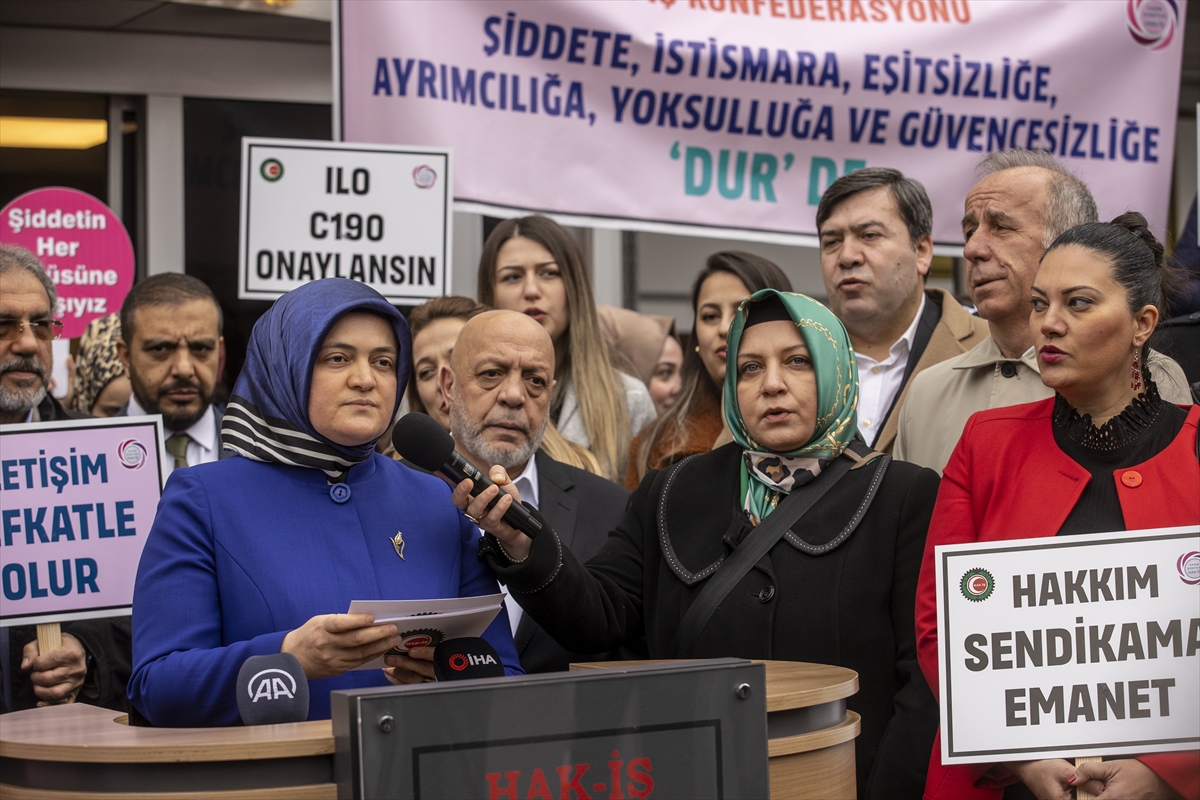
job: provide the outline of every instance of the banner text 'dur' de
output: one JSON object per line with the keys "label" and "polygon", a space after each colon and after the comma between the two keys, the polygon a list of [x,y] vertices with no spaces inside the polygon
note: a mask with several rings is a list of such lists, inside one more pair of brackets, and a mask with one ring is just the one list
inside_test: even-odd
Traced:
{"label": "banner text 'dur' de", "polygon": [[986,153],[1015,146],[1049,151],[1090,184],[1105,219],[1129,209],[1141,210],[1160,229],[1166,224],[1185,10],[1184,0],[985,2],[979,0],[658,0],[551,2],[380,3],[344,0],[338,5],[337,126],[345,141],[452,147],[456,153],[455,200],[609,219],[626,227],[666,223],[788,234],[815,234],[815,205],[832,179],[862,166],[892,166],[925,184],[934,205],[936,242],[961,243],[962,202]]}

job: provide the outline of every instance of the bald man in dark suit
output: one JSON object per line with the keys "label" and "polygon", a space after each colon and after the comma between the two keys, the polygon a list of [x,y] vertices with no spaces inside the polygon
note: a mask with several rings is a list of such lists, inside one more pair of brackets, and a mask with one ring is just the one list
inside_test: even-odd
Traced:
{"label": "bald man in dark suit", "polygon": [[[554,460],[541,447],[547,427],[550,399],[553,393],[555,365],[553,344],[543,327],[529,317],[512,311],[492,311],[471,319],[459,335],[448,367],[444,367],[438,379],[449,402],[451,429],[458,452],[486,473],[494,464],[505,468],[524,500],[539,510],[578,560],[585,561],[598,551],[624,514],[630,493],[621,486],[582,469]],[[566,670],[570,662],[640,657],[636,649],[616,654],[576,654],[565,651],[532,619],[523,614],[510,595],[507,607],[522,665],[528,673]]]}

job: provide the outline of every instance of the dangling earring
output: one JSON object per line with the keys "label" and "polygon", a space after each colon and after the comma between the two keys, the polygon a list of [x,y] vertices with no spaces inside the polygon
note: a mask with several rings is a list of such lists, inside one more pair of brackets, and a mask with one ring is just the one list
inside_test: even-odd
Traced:
{"label": "dangling earring", "polygon": [[1137,350],[1135,346],[1133,354],[1133,358],[1131,370],[1131,388],[1136,391],[1142,388],[1143,383]]}

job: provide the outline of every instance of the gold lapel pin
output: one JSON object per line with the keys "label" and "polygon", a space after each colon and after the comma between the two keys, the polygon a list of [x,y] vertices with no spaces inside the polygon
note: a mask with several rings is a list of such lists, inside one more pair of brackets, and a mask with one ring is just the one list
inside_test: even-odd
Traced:
{"label": "gold lapel pin", "polygon": [[391,543],[393,546],[397,555],[404,561],[404,553],[405,543],[403,539],[403,535],[401,531],[397,531],[396,535],[390,539]]}

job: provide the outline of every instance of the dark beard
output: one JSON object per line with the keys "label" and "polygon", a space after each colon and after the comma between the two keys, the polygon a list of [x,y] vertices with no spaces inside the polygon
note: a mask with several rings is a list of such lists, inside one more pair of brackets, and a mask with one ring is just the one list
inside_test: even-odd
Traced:
{"label": "dark beard", "polygon": [[184,431],[188,429],[202,418],[208,409],[208,405],[207,401],[202,408],[197,412],[191,412],[172,414],[160,411],[149,413],[161,413],[163,417],[164,428],[171,431]]}
{"label": "dark beard", "polygon": [[[165,429],[172,431],[183,431],[188,429],[203,417],[212,401],[212,393],[206,393],[201,385],[196,382],[176,381],[165,385],[152,395],[145,385],[131,373],[130,378],[134,396],[141,407],[149,414],[162,414]],[[169,412],[162,410],[159,399],[169,393],[182,388],[193,389],[198,392],[201,403],[199,410],[184,410]]]}

